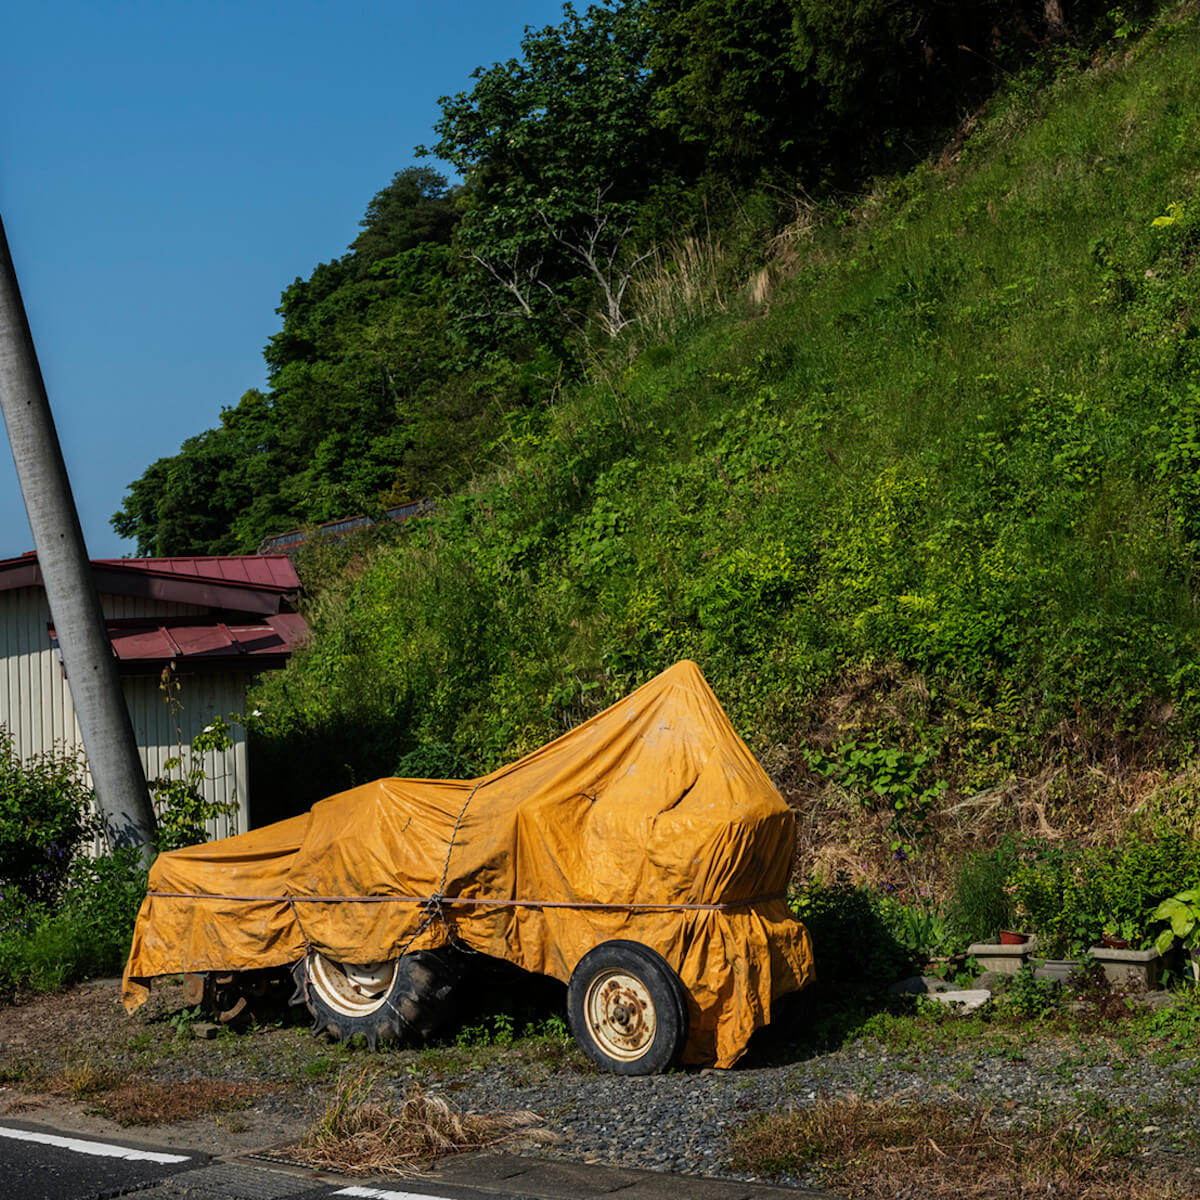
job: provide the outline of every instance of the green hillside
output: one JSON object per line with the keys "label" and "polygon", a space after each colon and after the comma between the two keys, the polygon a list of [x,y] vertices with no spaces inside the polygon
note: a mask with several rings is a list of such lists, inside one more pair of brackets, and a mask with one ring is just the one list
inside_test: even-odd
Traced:
{"label": "green hillside", "polygon": [[[610,352],[585,381],[511,421],[503,465],[450,499],[393,545],[359,548],[349,571],[333,549],[309,558],[315,642],[286,672],[262,684],[254,730],[266,772],[292,805],[383,771],[446,773],[492,767],[556,735],[679,658],[695,658],[773,778],[812,816],[812,854],[872,852],[871,835],[944,848],[1009,827],[1103,825],[1152,791],[1178,796],[1200,723],[1195,566],[1200,527],[1200,273],[1200,22],[1175,14],[1137,44],[1043,86],[1017,80],[984,110],[961,148],[881,183],[850,208],[809,207],[776,239],[770,264],[733,295],[709,284],[716,244],[676,244],[644,286],[643,311],[662,313],[657,342],[629,358]],[[842,812],[847,789],[869,799]]]}

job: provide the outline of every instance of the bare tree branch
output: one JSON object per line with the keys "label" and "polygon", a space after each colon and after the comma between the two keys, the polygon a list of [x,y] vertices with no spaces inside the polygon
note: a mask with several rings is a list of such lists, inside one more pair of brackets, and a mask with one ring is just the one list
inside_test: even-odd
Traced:
{"label": "bare tree branch", "polygon": [[544,260],[540,256],[535,262],[522,268],[519,263],[519,253],[514,250],[511,262],[503,264],[503,272],[489,259],[475,252],[469,253],[469,258],[486,271],[499,284],[501,288],[513,296],[525,317],[531,318],[535,315],[528,299],[528,291],[536,283],[546,286],[538,277]]}
{"label": "bare tree branch", "polygon": [[595,201],[583,227],[570,232],[553,224],[541,207],[536,210],[551,237],[573,258],[589,272],[603,294],[605,311],[600,317],[610,337],[614,338],[633,321],[622,312],[623,299],[631,278],[638,265],[651,255],[648,251],[619,267],[622,246],[632,230],[631,223],[619,229],[612,224],[613,208],[605,209],[604,200],[610,186],[597,188]]}

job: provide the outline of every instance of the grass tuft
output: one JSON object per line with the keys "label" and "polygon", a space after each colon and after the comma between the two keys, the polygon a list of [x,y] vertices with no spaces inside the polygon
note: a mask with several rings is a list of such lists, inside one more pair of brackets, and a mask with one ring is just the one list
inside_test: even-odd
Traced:
{"label": "grass tuft", "polygon": [[392,1097],[382,1103],[374,1097],[380,1072],[369,1068],[354,1077],[342,1080],[326,1110],[288,1157],[307,1165],[349,1174],[414,1173],[441,1156],[493,1146],[519,1135],[545,1141],[552,1135],[538,1128],[542,1118],[528,1111],[487,1114],[458,1113],[442,1098],[430,1096],[413,1084],[399,1105]]}
{"label": "grass tuft", "polygon": [[205,1079],[194,1079],[183,1083],[136,1083],[103,1090],[97,1098],[96,1112],[123,1125],[152,1126],[178,1123],[215,1113],[228,1112],[249,1107],[260,1096],[278,1089],[273,1085]]}
{"label": "grass tuft", "polygon": [[1005,1127],[992,1120],[993,1110],[958,1104],[904,1104],[855,1098],[822,1101],[791,1113],[756,1116],[731,1138],[731,1167],[768,1176],[795,1175],[818,1170],[827,1186],[865,1200],[890,1200],[898,1196],[991,1200],[1051,1196],[1059,1200],[1159,1200],[1186,1195],[1169,1182],[1140,1179],[1132,1173],[1131,1158],[1139,1148],[1137,1138],[1111,1114],[1080,1113],[1042,1117],[1033,1125]]}

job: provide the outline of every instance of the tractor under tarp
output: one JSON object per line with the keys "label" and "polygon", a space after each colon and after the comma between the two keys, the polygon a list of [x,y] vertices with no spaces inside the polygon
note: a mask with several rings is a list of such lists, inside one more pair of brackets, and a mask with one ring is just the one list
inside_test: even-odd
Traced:
{"label": "tractor under tarp", "polygon": [[794,815],[737,734],[696,664],[684,660],[572,731],[518,761],[473,781],[381,779],[320,801],[306,814],[223,840],[161,854],[153,865],[125,973],[123,999],[130,1012],[146,999],[151,978],[181,972],[225,972],[291,964],[313,949],[341,963],[372,963],[452,941],[565,982],[586,952],[608,939],[632,939],[658,952],[678,974],[688,994],[690,1031],[683,1061],[729,1067],[739,1058],[754,1030],[770,1021],[773,1002],[808,983],[813,973],[810,936],[787,908],[785,895],[794,846]]}

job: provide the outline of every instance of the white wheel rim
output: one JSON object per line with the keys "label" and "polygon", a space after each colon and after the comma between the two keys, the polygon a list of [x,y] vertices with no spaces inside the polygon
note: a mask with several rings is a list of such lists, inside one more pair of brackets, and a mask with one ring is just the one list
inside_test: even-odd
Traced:
{"label": "white wheel rim", "polygon": [[655,1006],[647,988],[639,978],[626,970],[611,968],[598,973],[589,983],[584,998],[584,1012],[589,1032],[600,1049],[610,1058],[623,1061],[636,1061],[647,1053],[654,1042],[657,1026]]}
{"label": "white wheel rim", "polygon": [[398,960],[392,960],[361,964],[346,964],[335,962],[316,952],[311,952],[308,961],[309,981],[324,1003],[340,1014],[351,1017],[367,1016],[382,1007],[392,988],[398,967]]}

